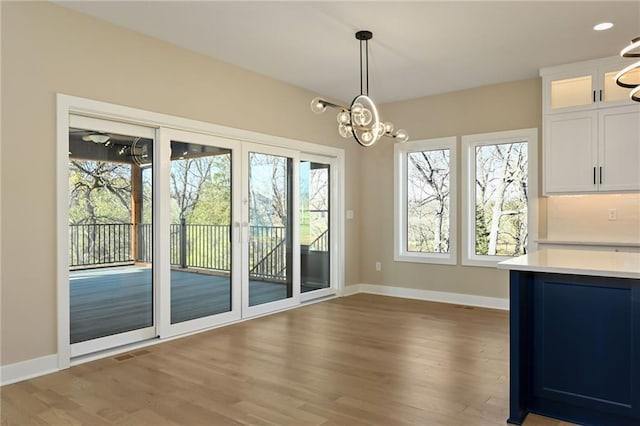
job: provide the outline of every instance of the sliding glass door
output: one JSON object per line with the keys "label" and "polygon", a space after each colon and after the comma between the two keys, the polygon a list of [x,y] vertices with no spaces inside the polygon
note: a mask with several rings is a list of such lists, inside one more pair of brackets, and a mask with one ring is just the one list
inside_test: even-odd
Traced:
{"label": "sliding glass door", "polygon": [[155,129],[71,115],[69,132],[68,195],[69,221],[68,225],[70,338],[72,357],[149,338],[156,336],[154,303],[153,214],[154,164],[154,149]]}
{"label": "sliding glass door", "polygon": [[172,130],[163,130],[162,135],[163,142],[168,143],[170,148],[169,187],[170,194],[169,237],[169,276],[170,283],[168,303],[169,307],[167,334],[175,334],[218,324],[240,318],[239,276],[236,272],[240,252],[233,234],[240,231],[233,227],[235,212],[234,187],[238,184],[233,182],[234,171],[238,155],[229,141],[201,134]]}
{"label": "sliding glass door", "polygon": [[316,156],[305,156],[300,162],[299,178],[300,196],[299,209],[301,283],[301,291],[304,300],[334,293],[331,259],[332,235],[332,212],[333,204],[331,200],[332,168],[329,159]]}
{"label": "sliding glass door", "polygon": [[307,156],[301,160],[299,151],[168,128],[153,128],[74,115],[69,118],[68,148],[68,269],[70,355],[76,357],[158,337],[165,338],[295,306],[306,300],[336,293],[332,245],[334,240],[333,165],[328,158]]}
{"label": "sliding glass door", "polygon": [[244,206],[243,213],[244,217],[243,226],[245,260],[244,264],[243,297],[243,316],[256,315],[290,306],[299,303],[300,288],[297,273],[299,269],[297,239],[297,229],[293,226],[297,221],[297,213],[293,206],[297,205],[297,188],[293,185],[297,180],[297,152],[283,149],[247,144],[244,149],[245,171],[243,202]]}

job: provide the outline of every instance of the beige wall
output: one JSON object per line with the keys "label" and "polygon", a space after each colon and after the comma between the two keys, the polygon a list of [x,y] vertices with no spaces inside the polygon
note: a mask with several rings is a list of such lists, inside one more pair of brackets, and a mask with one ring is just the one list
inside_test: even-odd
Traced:
{"label": "beige wall", "polygon": [[308,108],[314,94],[300,89],[79,14],[50,3],[2,3],[2,162],[1,166],[2,226],[1,361],[3,365],[56,353],[56,263],[55,208],[56,204],[55,167],[55,96],[57,92],[305,141],[346,148],[346,208],[356,211],[355,219],[346,222],[346,283],[359,283],[359,157],[363,151],[353,143],[346,143],[337,134],[333,114],[315,115]]}
{"label": "beige wall", "polygon": [[[311,93],[47,3],[2,3],[2,87],[1,230],[1,365],[56,353],[55,177],[55,94],[59,92],[198,120],[337,147],[346,148],[346,210],[354,210],[355,218],[346,222],[346,284],[367,283],[507,298],[507,273],[490,268],[416,264],[393,262],[393,143],[384,140],[368,150],[337,136],[334,114],[314,115],[309,109]],[[541,88],[539,78],[384,105],[382,111],[383,117],[408,130],[413,140],[450,136],[464,135],[541,126]],[[559,229],[588,241],[604,235],[617,239],[640,230],[637,196],[613,196],[615,200],[593,197],[540,199],[540,236],[557,237]],[[602,220],[602,213],[611,207],[616,202],[619,220],[614,224]],[[584,213],[594,220],[582,223],[565,220],[567,211]],[[375,272],[375,261],[383,262],[383,272]]]}
{"label": "beige wall", "polygon": [[[393,261],[393,206],[394,202],[393,171],[393,143],[383,141],[362,153],[361,178],[361,207],[366,213],[361,221],[361,277],[364,283],[504,298],[508,297],[507,273],[493,268],[460,266],[460,231],[458,237],[458,266],[453,266],[398,262]],[[541,83],[539,78],[479,88],[391,104],[384,105],[381,112],[382,116],[396,125],[408,130],[411,140],[417,140],[450,136],[458,136],[458,153],[460,148],[460,136],[465,135],[519,129],[541,127]],[[375,272],[375,261],[382,261],[382,272]],[[458,179],[458,207],[460,203],[460,179]],[[545,207],[543,201],[540,216],[544,216]],[[458,170],[461,170],[460,158],[458,154]],[[456,229],[460,229],[460,213]]]}

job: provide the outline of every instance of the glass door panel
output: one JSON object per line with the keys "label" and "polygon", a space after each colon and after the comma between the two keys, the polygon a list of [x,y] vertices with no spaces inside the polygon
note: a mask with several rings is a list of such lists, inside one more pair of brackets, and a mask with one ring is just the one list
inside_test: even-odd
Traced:
{"label": "glass door panel", "polygon": [[311,161],[301,160],[300,165],[300,241],[301,271],[301,293],[307,293],[331,287],[330,246],[330,165]]}
{"label": "glass door panel", "polygon": [[[630,94],[630,89],[621,87],[617,85],[615,77],[620,70],[614,70],[609,72],[604,72],[603,93],[604,93],[602,101],[609,103],[613,102],[628,103],[630,104],[634,103],[630,100],[629,92]],[[621,81],[629,83],[640,81],[640,69],[634,69],[623,77]]]}
{"label": "glass door panel", "polygon": [[247,194],[245,198],[247,221],[245,225],[247,236],[247,261],[245,266],[247,275],[247,294],[245,306],[250,307],[281,302],[274,305],[274,309],[296,302],[299,294],[294,285],[294,261],[293,207],[295,194],[293,188],[295,159],[284,150],[261,148],[254,151],[249,148],[247,152]]}
{"label": "glass door panel", "polygon": [[171,300],[171,324],[197,319],[232,311],[232,261],[231,150],[202,144],[171,140],[171,222],[170,226]]}
{"label": "glass door panel", "polygon": [[592,99],[593,75],[585,75],[576,77],[555,80],[551,82],[551,90],[550,94],[551,100],[551,109],[554,110],[563,108],[589,105],[596,101]]}
{"label": "glass door panel", "polygon": [[74,356],[155,336],[153,262],[153,129],[144,128],[71,115],[69,133],[68,198],[69,214],[69,264],[70,342]]}

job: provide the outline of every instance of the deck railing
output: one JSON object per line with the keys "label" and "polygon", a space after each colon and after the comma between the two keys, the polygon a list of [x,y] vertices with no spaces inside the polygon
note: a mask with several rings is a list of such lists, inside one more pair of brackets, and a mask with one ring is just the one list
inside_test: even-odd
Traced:
{"label": "deck railing", "polygon": [[[151,224],[116,223],[118,224],[69,224],[70,267],[76,269],[138,262],[151,263],[153,256],[153,229]],[[170,262],[172,266],[197,268],[229,273],[231,266],[231,228],[227,225],[212,225],[190,224],[183,222],[170,225]],[[264,226],[251,226],[249,230],[250,236],[249,262],[250,276],[254,278],[284,280],[286,276],[286,231],[284,227]],[[328,234],[325,232],[316,238],[310,246],[313,250],[328,251]]]}
{"label": "deck railing", "polygon": [[132,224],[126,223],[110,223],[106,224],[69,224],[70,252],[70,267],[89,265],[97,265],[132,262],[134,260],[132,257]]}

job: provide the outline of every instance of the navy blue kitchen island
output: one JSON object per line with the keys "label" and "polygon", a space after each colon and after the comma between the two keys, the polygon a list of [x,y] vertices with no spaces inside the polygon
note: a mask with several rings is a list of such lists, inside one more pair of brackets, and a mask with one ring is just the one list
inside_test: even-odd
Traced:
{"label": "navy blue kitchen island", "polygon": [[507,423],[522,424],[529,412],[580,424],[610,426],[640,426],[640,253],[627,253],[555,249],[543,250],[501,263],[498,268],[510,269],[510,411]]}

